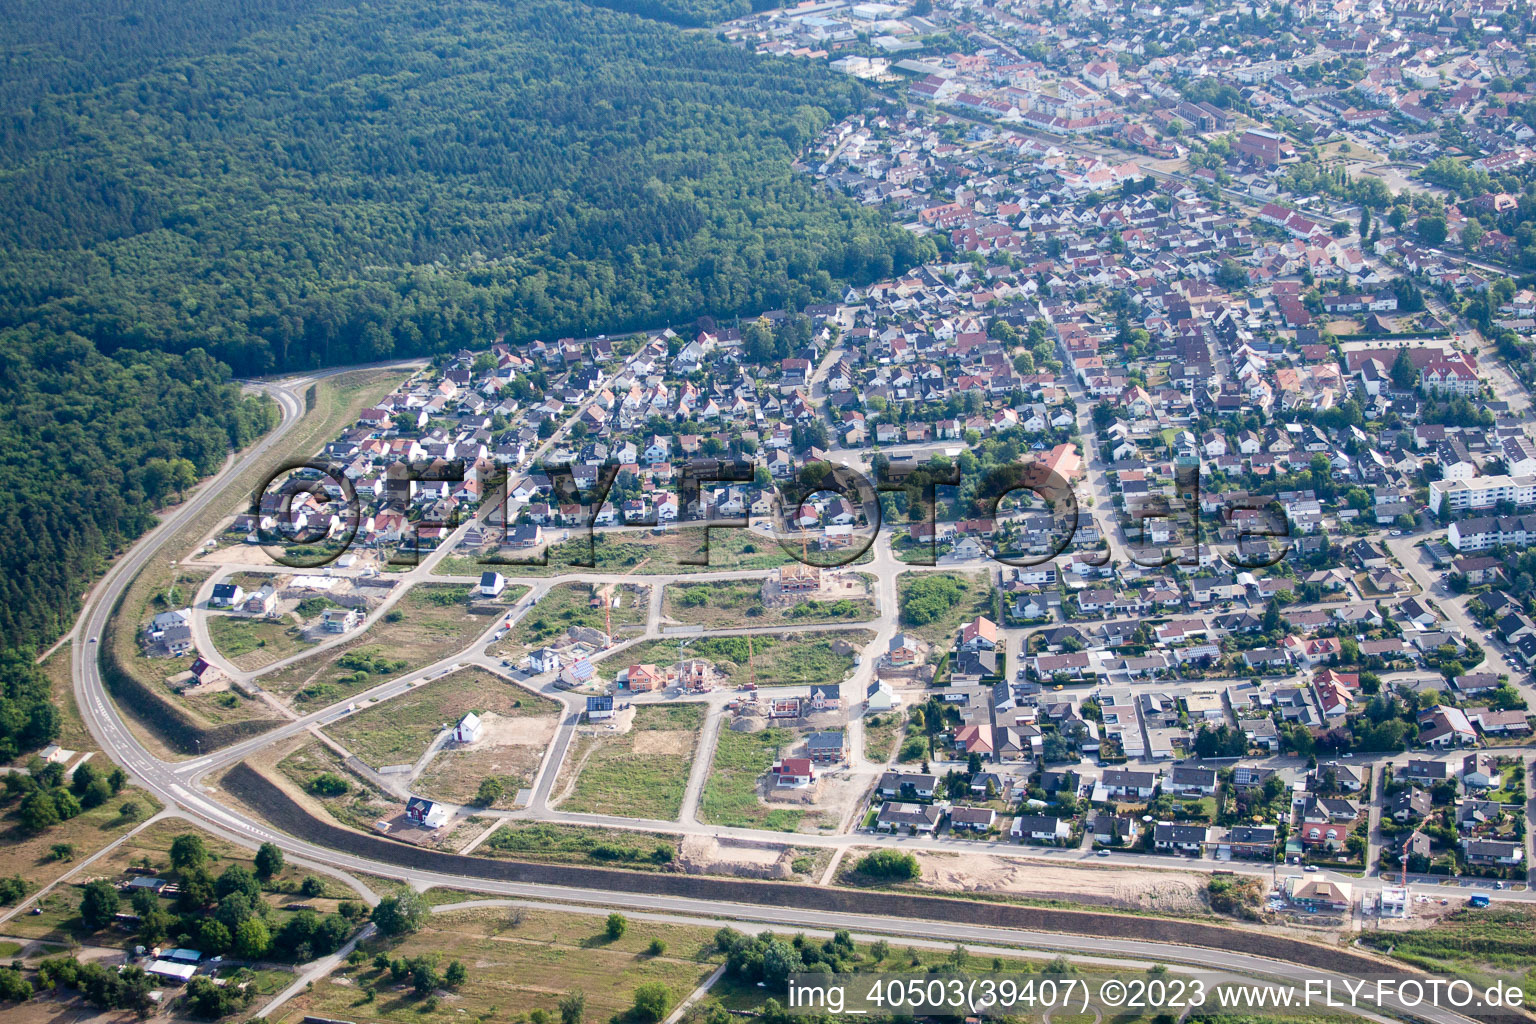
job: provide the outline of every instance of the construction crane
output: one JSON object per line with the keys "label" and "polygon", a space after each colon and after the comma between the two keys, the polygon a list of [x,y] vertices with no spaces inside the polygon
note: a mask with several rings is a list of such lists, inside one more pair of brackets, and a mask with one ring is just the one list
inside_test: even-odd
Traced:
{"label": "construction crane", "polygon": [[1409,858],[1409,847],[1414,837],[1419,831],[1418,827],[1415,827],[1404,841],[1400,854],[1401,863],[1400,886],[1406,890]]}
{"label": "construction crane", "polygon": [[[598,587],[596,592],[603,603],[605,612],[605,634],[607,638],[605,648],[613,646],[613,638],[611,622],[611,610],[615,591],[619,584],[615,582]],[[628,576],[636,572],[651,560],[646,557],[625,572],[620,576]]]}

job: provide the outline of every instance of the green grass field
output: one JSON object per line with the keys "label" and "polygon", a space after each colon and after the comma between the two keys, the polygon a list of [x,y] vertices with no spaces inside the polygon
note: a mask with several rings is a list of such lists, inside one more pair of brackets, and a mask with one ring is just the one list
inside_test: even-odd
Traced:
{"label": "green grass field", "polygon": [[995,596],[987,572],[940,572],[904,573],[898,580],[898,596],[901,626],[909,632],[933,644],[936,656],[947,649],[961,625],[981,614],[998,623]]}
{"label": "green grass field", "polygon": [[868,621],[875,616],[874,600],[859,595],[806,601],[790,606],[765,604],[762,598],[763,580],[750,579],[673,584],[665,588],[663,614],[677,622],[700,626],[706,629],[748,625],[807,624],[845,621],[850,622]]}
{"label": "green grass field", "polygon": [[559,802],[559,810],[582,813],[599,813],[658,820],[675,820],[680,812],[690,770],[705,715],[701,704],[643,705],[634,710],[634,726],[625,734],[583,736],[567,755],[566,771],[578,771],[568,796]]}
{"label": "green grass field", "polygon": [[322,706],[434,662],[464,647],[472,637],[490,627],[491,620],[468,611],[469,587],[460,585],[424,584],[413,587],[378,621],[356,638],[273,672],[258,676],[259,685],[299,705]]}
{"label": "green grass field", "polygon": [[304,651],[314,645],[305,639],[301,628],[291,621],[256,619],[217,614],[208,616],[208,630],[216,649],[238,668],[252,670]]}
{"label": "green grass field", "polygon": [[[836,683],[847,677],[854,669],[854,657],[875,637],[871,630],[851,629],[791,635],[754,635],[750,647],[757,685],[778,686]],[[633,663],[670,664],[683,657],[709,660],[724,676],[727,685],[738,686],[749,681],[749,641],[745,636],[694,637],[650,639],[621,651],[603,665],[611,672]]]}
{"label": "green grass field", "polygon": [[757,795],[758,783],[782,750],[793,742],[793,733],[782,729],[770,729],[755,733],[737,732],[723,728],[719,735],[711,769],[699,802],[699,819],[703,822],[733,827],[755,827],[791,832],[796,830],[805,812],[789,808],[771,808],[762,804]]}
{"label": "green grass field", "polygon": [[537,822],[509,822],[496,831],[477,851],[484,855],[503,854],[514,859],[569,863],[582,863],[656,870],[672,862],[678,850],[678,836],[626,829],[611,829]]}

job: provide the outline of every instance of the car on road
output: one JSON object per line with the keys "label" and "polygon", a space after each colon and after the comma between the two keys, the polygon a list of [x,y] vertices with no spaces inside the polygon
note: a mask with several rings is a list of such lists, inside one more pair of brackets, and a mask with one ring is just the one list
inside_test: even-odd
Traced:
{"label": "car on road", "polygon": [[1101,857],[1106,857],[1110,856],[1110,851],[1106,849],[1102,849],[1097,851],[1096,856]]}
{"label": "car on road", "polygon": [[91,643],[97,643],[99,638],[97,636],[93,636],[89,639]]}
{"label": "car on road", "polygon": [[1319,870],[1316,865],[1307,864],[1303,869],[1304,872],[1309,873],[1314,873]]}

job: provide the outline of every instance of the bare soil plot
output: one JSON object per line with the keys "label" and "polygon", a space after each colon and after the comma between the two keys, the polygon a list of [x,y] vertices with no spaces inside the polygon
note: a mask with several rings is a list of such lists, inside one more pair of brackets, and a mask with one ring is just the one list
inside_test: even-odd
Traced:
{"label": "bare soil plot", "polygon": [[329,735],[372,767],[411,763],[421,756],[445,725],[452,727],[469,712],[496,715],[497,721],[480,740],[465,750],[515,745],[544,745],[553,733],[560,709],[558,704],[480,668],[468,668],[419,685],[390,700],[371,705],[326,727]]}
{"label": "bare soil plot", "polygon": [[321,706],[444,658],[461,649],[492,624],[486,617],[469,614],[470,587],[459,585],[423,584],[413,587],[379,620],[356,638],[258,678],[260,685],[299,706]]}
{"label": "bare soil plot", "polygon": [[682,839],[680,862],[685,870],[696,873],[720,874],[769,879],[789,879],[795,876],[791,864],[797,855],[792,848],[780,845],[716,840],[708,836],[688,835]]}
{"label": "bare soil plot", "polygon": [[675,820],[680,812],[699,733],[704,721],[704,704],[642,705],[633,709],[633,725],[626,733],[612,734],[601,728],[581,736],[568,753],[557,793],[568,793],[559,803],[560,810],[662,820]]}

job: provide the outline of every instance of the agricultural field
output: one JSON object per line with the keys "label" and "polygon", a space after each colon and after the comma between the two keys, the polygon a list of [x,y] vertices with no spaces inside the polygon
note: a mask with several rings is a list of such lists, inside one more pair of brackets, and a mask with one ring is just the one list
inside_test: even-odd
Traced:
{"label": "agricultural field", "polygon": [[628,733],[582,735],[569,751],[555,792],[566,795],[557,802],[562,812],[599,813],[657,820],[675,820],[679,814],[704,717],[702,704],[640,705],[633,711],[633,724]]}
{"label": "agricultural field", "polygon": [[754,733],[737,732],[727,728],[720,731],[709,775],[699,802],[699,821],[732,827],[762,828],[794,832],[805,813],[797,809],[767,807],[758,797],[758,786],[764,774],[777,759],[781,750],[789,747],[794,741],[794,734],[784,729],[769,729]]}
{"label": "agricultural field", "polygon": [[593,600],[598,597],[591,583],[565,583],[553,588],[522,616],[507,635],[492,651],[499,655],[519,656],[529,650],[549,644],[559,638],[571,627],[584,627],[603,631],[610,617],[614,635],[619,640],[643,630],[646,622],[650,590],[649,586],[619,585],[613,588],[619,602],[606,616],[601,601],[594,607]]}
{"label": "agricultural field", "polygon": [[425,584],[414,586],[378,621],[356,638],[258,678],[260,686],[299,706],[317,707],[343,699],[351,694],[384,682],[387,678],[411,672],[439,660],[468,645],[471,639],[492,625],[486,617],[473,615],[468,611],[471,588],[463,585]]}
{"label": "agricultural field", "polygon": [[750,579],[674,584],[665,587],[662,615],[676,622],[711,629],[750,626],[868,621],[876,616],[875,603],[870,597],[853,594],[843,597],[806,600],[794,605],[766,605],[763,600],[763,580]]}
{"label": "agricultural field", "polygon": [[980,614],[998,622],[995,594],[986,572],[938,572],[906,573],[898,578],[898,595],[901,625],[906,631],[932,644],[937,656],[945,652],[961,626]]}
{"label": "agricultural field", "polygon": [[482,669],[470,667],[416,686],[401,695],[363,709],[326,727],[329,735],[372,767],[415,762],[447,724],[451,727],[472,710],[483,719],[488,736],[473,746],[496,745],[487,741],[506,732],[509,746],[517,732],[540,734],[540,755],[558,720],[560,705]]}
{"label": "agricultural field", "polygon": [[[682,1000],[714,970],[719,961],[713,945],[714,926],[664,924],[632,919],[622,937],[611,941],[604,932],[606,909],[589,915],[524,908],[461,909],[433,915],[419,932],[397,939],[374,938],[361,947],[366,955],[359,964],[347,964],[284,1007],[283,1021],[296,1023],[305,1016],[426,1024],[513,1018],[539,1011],[557,1021],[560,997],[577,990],[584,992],[586,1021],[628,1020],[635,989],[645,982],[659,982],[667,988],[670,1008]],[[388,971],[371,966],[375,955],[381,952],[394,959],[440,954],[440,973],[451,959],[459,959],[469,971],[466,982],[453,994],[432,999],[414,996],[410,982],[392,983]],[[663,952],[650,952],[652,941],[660,940]]]}
{"label": "agricultural field", "polygon": [[313,643],[305,639],[301,626],[289,620],[254,619],[224,614],[210,614],[207,619],[207,626],[216,650],[238,669],[251,671],[302,652],[312,647]]}
{"label": "agricultural field", "polygon": [[808,633],[800,636],[766,635],[744,636],[673,637],[645,641],[618,652],[605,667],[612,671],[633,663],[670,664],[683,657],[709,660],[723,676],[726,685],[738,686],[749,681],[749,652],[758,686],[790,686],[842,682],[854,669],[854,657],[875,638],[872,630],[850,629]]}

